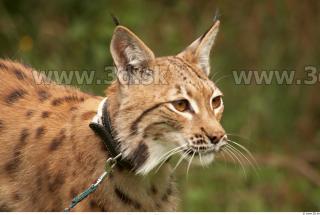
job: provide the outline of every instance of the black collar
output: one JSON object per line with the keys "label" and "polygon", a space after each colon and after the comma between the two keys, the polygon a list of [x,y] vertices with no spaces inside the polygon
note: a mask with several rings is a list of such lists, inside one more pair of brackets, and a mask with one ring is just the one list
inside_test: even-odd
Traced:
{"label": "black collar", "polygon": [[[107,108],[108,103],[107,102],[107,98],[105,98],[100,104],[96,115],[93,119],[89,125],[89,126],[95,133],[95,134],[99,136],[104,144],[110,157],[114,158],[118,156],[117,163],[118,166],[124,168],[131,170],[133,169],[133,166],[129,160],[125,159],[122,155],[120,151],[120,142],[116,140],[113,136],[113,131]],[[121,154],[120,156],[117,155]]]}

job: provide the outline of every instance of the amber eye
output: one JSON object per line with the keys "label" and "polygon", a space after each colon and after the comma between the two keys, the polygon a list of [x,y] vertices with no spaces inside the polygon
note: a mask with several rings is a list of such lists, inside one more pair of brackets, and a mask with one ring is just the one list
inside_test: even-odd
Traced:
{"label": "amber eye", "polygon": [[218,96],[212,99],[212,108],[215,109],[219,107],[220,107],[222,100],[221,96]]}
{"label": "amber eye", "polygon": [[172,104],[176,110],[181,111],[179,112],[183,112],[189,110],[190,108],[188,100],[184,99],[180,100],[179,100],[172,102]]}

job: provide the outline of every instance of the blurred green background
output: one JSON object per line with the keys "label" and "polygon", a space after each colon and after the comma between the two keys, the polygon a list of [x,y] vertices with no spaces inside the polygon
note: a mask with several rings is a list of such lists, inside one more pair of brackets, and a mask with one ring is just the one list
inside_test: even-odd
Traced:
{"label": "blurred green background", "polygon": [[[313,85],[236,85],[232,75],[232,70],[297,70],[297,77],[305,77],[304,66],[309,65],[317,66],[320,75],[320,1],[313,0],[303,1],[294,0],[276,1],[233,1],[229,0],[211,1],[187,0],[183,1],[163,0],[154,1],[106,0],[85,1],[71,0],[39,1],[33,0],[0,0],[0,57],[19,60],[39,70],[95,70],[103,72],[104,65],[112,65],[109,45],[114,26],[109,13],[114,13],[122,24],[130,28],[150,46],[157,56],[170,55],[178,53],[209,27],[216,9],[220,10],[221,29],[212,54],[212,69],[215,76],[214,80],[220,79],[218,85],[224,93],[225,110],[223,124],[228,133],[237,135],[230,137],[248,148],[256,158],[259,166],[258,175],[250,166],[246,165],[247,177],[238,166],[229,161],[220,160],[207,168],[192,167],[186,179],[186,164],[178,170],[179,186],[182,196],[180,211],[315,211],[320,209],[320,81]],[[84,91],[102,95],[105,86],[78,86]]]}

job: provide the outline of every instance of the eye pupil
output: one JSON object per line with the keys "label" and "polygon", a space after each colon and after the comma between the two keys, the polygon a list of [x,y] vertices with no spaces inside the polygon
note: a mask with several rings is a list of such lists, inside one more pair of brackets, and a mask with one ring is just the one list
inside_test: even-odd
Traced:
{"label": "eye pupil", "polygon": [[218,96],[212,99],[212,108],[214,109],[218,108],[221,104],[221,96]]}

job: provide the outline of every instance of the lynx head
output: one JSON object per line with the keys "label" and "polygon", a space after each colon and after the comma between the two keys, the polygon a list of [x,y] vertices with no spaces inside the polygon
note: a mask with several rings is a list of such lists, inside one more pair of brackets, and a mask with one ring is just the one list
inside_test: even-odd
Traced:
{"label": "lynx head", "polygon": [[219,21],[216,21],[208,31],[196,40],[182,52],[174,56],[156,58],[151,50],[134,34],[124,26],[116,26],[111,43],[111,52],[117,71],[117,79],[108,90],[108,95],[114,107],[113,122],[117,137],[121,143],[121,149],[124,155],[133,162],[137,173],[146,174],[162,162],[174,154],[179,154],[186,159],[198,161],[205,165],[214,160],[214,154],[220,151],[221,147],[227,144],[227,136],[220,123],[224,107],[222,99],[222,93],[218,88],[208,77],[210,70],[209,60],[210,52],[219,29]]}

